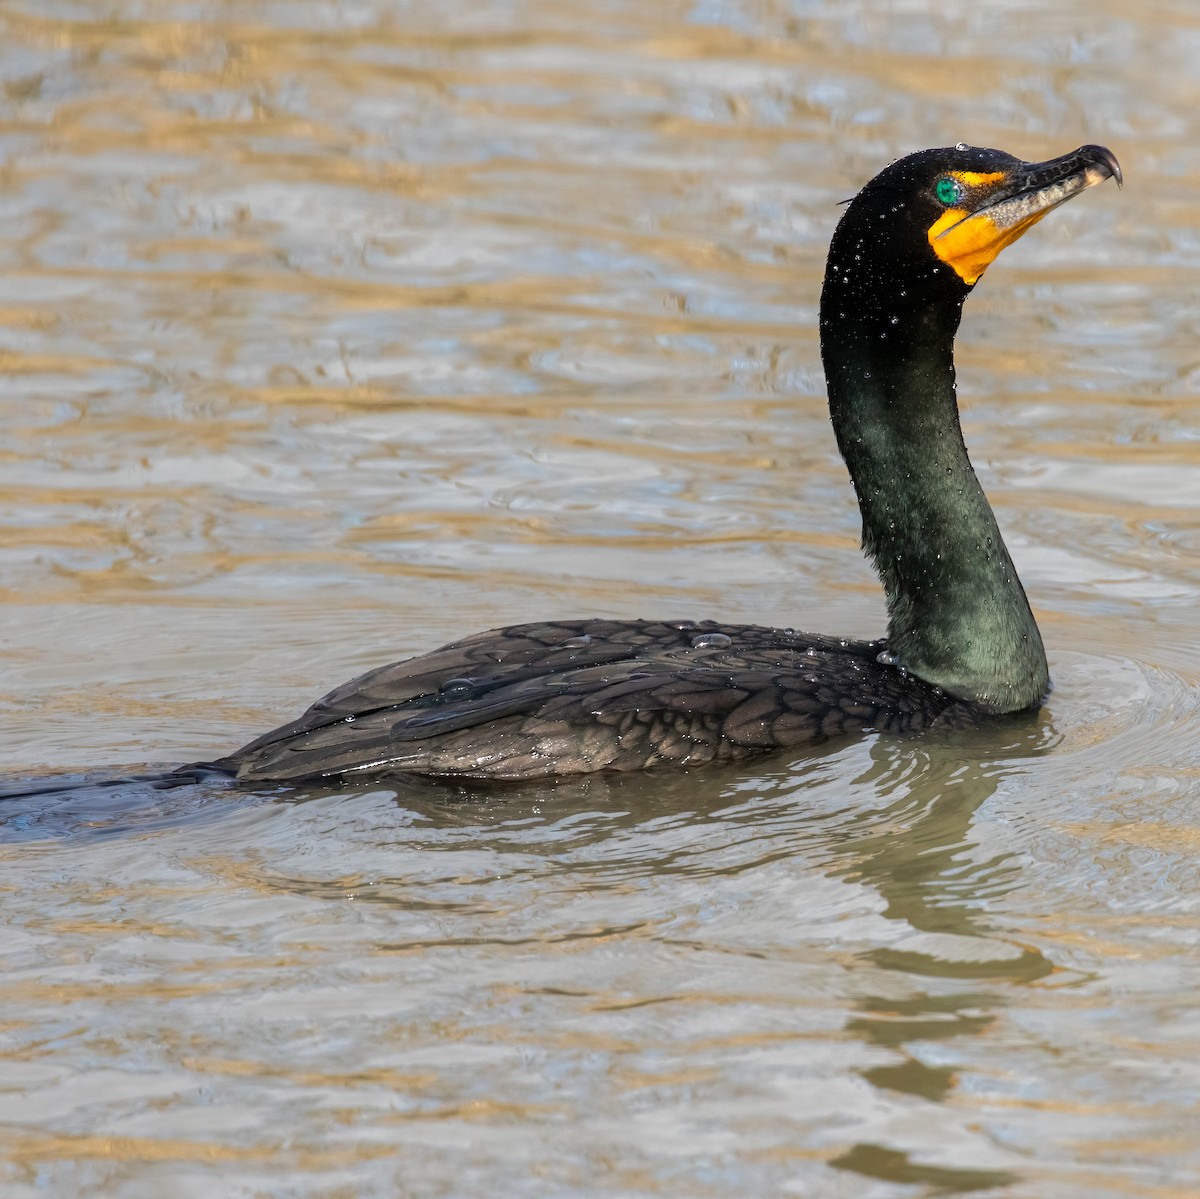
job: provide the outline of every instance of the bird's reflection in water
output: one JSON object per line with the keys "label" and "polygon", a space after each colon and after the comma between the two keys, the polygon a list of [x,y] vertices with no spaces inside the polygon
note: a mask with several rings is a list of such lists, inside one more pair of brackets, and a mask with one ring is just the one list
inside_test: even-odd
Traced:
{"label": "bird's reflection in water", "polygon": [[[1047,715],[1008,728],[1003,739],[976,734],[924,739],[906,748],[894,743],[874,745],[872,766],[858,782],[874,784],[886,807],[848,818],[847,855],[834,870],[871,886],[886,902],[885,914],[915,930],[905,945],[873,948],[864,955],[876,966],[900,976],[901,990],[857,995],[859,1014],[848,1021],[846,1031],[873,1047],[888,1051],[891,1061],[859,1071],[874,1087],[936,1103],[945,1102],[955,1088],[958,1071],[944,1060],[949,1040],[986,1036],[1010,998],[1010,989],[1050,975],[1053,964],[1035,948],[1011,945],[995,934],[986,901],[1016,884],[1016,868],[1005,853],[981,854],[971,827],[980,808],[1004,782],[1018,778],[1032,760],[1052,750],[1060,739]],[[939,1194],[962,1194],[1019,1183],[1017,1175],[1005,1170],[951,1167],[916,1159],[901,1146],[859,1141],[829,1164],[865,1177],[935,1188]],[[924,1061],[916,1045],[941,1045],[932,1064]]]}
{"label": "bird's reflection in water", "polygon": [[[474,784],[460,786],[405,782],[397,785],[394,802],[431,828],[467,833],[477,848],[514,849],[553,856],[593,843],[613,852],[590,859],[600,887],[613,872],[730,875],[779,858],[788,845],[803,847],[828,875],[871,887],[886,901],[885,916],[906,922],[914,932],[946,937],[987,937],[987,923],[977,900],[1003,889],[1009,871],[1003,855],[976,862],[970,832],[975,813],[1006,778],[1019,776],[1030,760],[1052,749],[1059,739],[1047,715],[1009,719],[997,728],[905,738],[880,738],[853,746],[833,741],[780,768],[750,772],[746,765],[671,772],[599,775],[514,785]],[[615,834],[672,825],[705,831],[684,844],[623,837],[614,849]],[[946,963],[951,976],[982,976],[989,972],[980,962]],[[298,802],[330,794],[323,788],[289,793]],[[1045,967],[1029,963],[1018,974],[1035,978]],[[556,829],[562,836],[536,836],[537,829]],[[1002,971],[1014,977],[1015,958]]]}
{"label": "bird's reflection in water", "polygon": [[[851,1069],[877,1091],[901,1101],[953,1105],[957,1081],[955,1041],[992,1036],[1014,989],[1048,975],[1053,966],[1040,952],[1009,941],[992,900],[1019,883],[1018,863],[989,847],[979,810],[1002,787],[1012,789],[1060,739],[1045,714],[984,730],[828,744],[789,763],[584,777],[559,782],[458,786],[399,779],[388,785],[257,791],[217,782],[158,794],[144,786],[82,790],[57,806],[54,824],[74,824],[74,833],[146,832],[165,821],[212,819],[227,805],[253,806],[254,863],[238,852],[238,878],[315,901],[381,905],[397,912],[376,953],[559,936],[577,918],[560,906],[567,895],[589,895],[588,919],[696,953],[698,994],[756,992],[744,970],[750,957],[793,964],[802,997],[821,987],[842,1015],[841,1033],[868,1050]],[[860,1178],[903,1180],[944,1193],[965,1193],[1014,1181],[1004,1170],[964,1168],[885,1130],[849,1143],[829,1164]],[[851,934],[820,908],[831,881],[847,884],[851,912],[866,915]],[[29,800],[24,834],[46,836],[51,804]],[[606,986],[603,961],[585,965],[578,985],[600,995]],[[702,910],[681,939],[667,908]],[[734,974],[707,982],[703,971],[731,968]],[[438,921],[432,939],[419,918],[428,912]],[[129,806],[133,790],[145,791],[143,808]]]}
{"label": "bird's reflection in water", "polygon": [[[881,738],[850,753],[835,745],[774,771],[595,777],[516,791],[400,794],[397,801],[444,829],[470,830],[477,844],[571,858],[570,871],[581,870],[580,848],[589,843],[600,852],[586,855],[590,886],[616,886],[638,873],[712,874],[714,880],[786,859],[873,892],[882,900],[882,916],[905,926],[902,936],[858,953],[863,970],[848,970],[846,1033],[890,1060],[858,1070],[861,1077],[881,1091],[939,1104],[953,1096],[957,1071],[935,1055],[932,1064],[923,1060],[923,1045],[986,1036],[1013,995],[1011,990],[1051,974],[1053,964],[1034,948],[1011,944],[990,914],[988,901],[1019,883],[1018,866],[1005,852],[990,852],[975,827],[980,808],[1002,785],[1019,785],[1020,776],[1061,739],[1043,713],[985,731],[956,732],[913,739]],[[904,1145],[862,1141],[851,1145],[829,1165],[865,1178],[899,1180],[951,1194],[1009,1185],[1020,1180],[1008,1171],[941,1164]],[[705,827],[703,838],[618,837],[618,832],[680,826]],[[546,828],[574,826],[567,839],[530,837],[530,822]],[[806,929],[796,928],[797,943],[806,940]],[[857,773],[845,768],[862,758]]]}
{"label": "bird's reflection in water", "polygon": [[[980,900],[1003,889],[1011,875],[1006,853],[975,861],[978,845],[971,837],[972,823],[980,807],[1006,779],[1019,777],[1030,760],[1051,750],[1059,739],[1048,717],[1043,715],[1006,723],[1000,730],[966,732],[927,737],[915,742],[880,741],[870,746],[871,766],[855,780],[857,786],[870,788],[884,805],[849,814],[843,826],[845,856],[833,872],[869,884],[885,899],[887,917],[905,921],[931,945],[950,944],[948,938],[988,936],[987,919]],[[897,963],[895,950],[883,950],[871,955],[881,966],[894,962],[905,970],[961,977],[987,977],[998,970],[998,961],[946,960],[934,953],[924,968],[916,960]],[[1037,978],[1049,968],[1038,954],[1022,964],[1007,955],[1000,973],[1009,978]]]}

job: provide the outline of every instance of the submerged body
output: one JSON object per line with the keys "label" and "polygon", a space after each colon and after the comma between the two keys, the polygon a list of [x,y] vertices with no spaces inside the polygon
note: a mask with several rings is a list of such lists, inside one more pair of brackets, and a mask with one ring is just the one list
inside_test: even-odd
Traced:
{"label": "submerged body", "polygon": [[333,691],[298,718],[212,765],[248,782],[405,773],[445,777],[519,778],[727,760],[866,730],[909,732],[940,724],[968,724],[1038,707],[1049,685],[1045,653],[1029,604],[963,445],[956,403],[953,346],[963,302],[989,261],[1051,209],[1095,183],[1121,174],[1111,151],[1092,145],[1046,163],[1028,164],[998,151],[960,146],[912,154],[886,168],[851,201],[832,239],[821,300],[821,342],[832,422],[863,513],[863,544],[880,575],[888,605],[888,636],[871,642],[715,622],[594,620],[521,625],[475,635],[418,658],[377,669]]}

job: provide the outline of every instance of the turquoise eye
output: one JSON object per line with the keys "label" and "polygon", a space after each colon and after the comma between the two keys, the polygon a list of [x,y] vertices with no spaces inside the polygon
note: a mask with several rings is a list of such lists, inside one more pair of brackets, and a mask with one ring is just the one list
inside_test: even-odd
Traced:
{"label": "turquoise eye", "polygon": [[963,197],[963,186],[956,180],[949,177],[940,178],[935,187],[935,193],[938,201],[947,206],[955,204]]}

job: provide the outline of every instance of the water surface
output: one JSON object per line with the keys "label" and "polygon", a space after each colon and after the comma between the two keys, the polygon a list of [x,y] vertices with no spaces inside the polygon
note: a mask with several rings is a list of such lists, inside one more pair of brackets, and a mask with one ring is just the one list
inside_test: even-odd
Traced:
{"label": "water surface", "polygon": [[91,788],[1,811],[0,1187],[6,1196],[839,1196],[1174,1197],[1200,1192],[1200,948],[1200,421],[1196,418],[1200,27],[1188,4],[1041,4],[701,3],[37,2],[0,13],[0,767],[6,776],[136,769],[227,752],[357,672],[493,624],[567,615],[714,617],[877,636],[884,614],[825,412],[814,319],[825,247],[842,201],[896,154],[964,139],[1038,159],[1096,140],[1119,154],[1128,185],[1095,189],[1007,252],[969,301],[958,347],[964,430],[1043,629],[1057,686],[1043,714],[1000,735],[859,743],[727,769],[472,792],[418,785],[236,794],[218,786]]}

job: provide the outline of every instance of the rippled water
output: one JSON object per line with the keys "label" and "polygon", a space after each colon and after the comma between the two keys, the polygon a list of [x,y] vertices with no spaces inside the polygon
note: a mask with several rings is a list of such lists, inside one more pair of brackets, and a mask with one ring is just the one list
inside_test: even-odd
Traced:
{"label": "rippled water", "polygon": [[1057,686],[1043,714],[1004,736],[877,740],[728,769],[471,792],[428,786],[234,795],[221,788],[92,787],[0,812],[0,1187],[6,1196],[921,1196],[1179,1196],[1200,1193],[1200,737],[1200,345],[1199,24],[1190,4],[1043,4],[699,3],[23,2],[0,11],[0,765],[6,776],[141,767],[226,752],[358,671],[493,624],[564,615],[719,617],[875,636],[884,616],[825,412],[814,325],[821,268],[839,202],[897,153],[963,139],[1038,158],[1100,140],[1120,155],[1128,186],[1094,190],[1007,252],[969,302],[958,349],[965,432],[1042,625]]}

